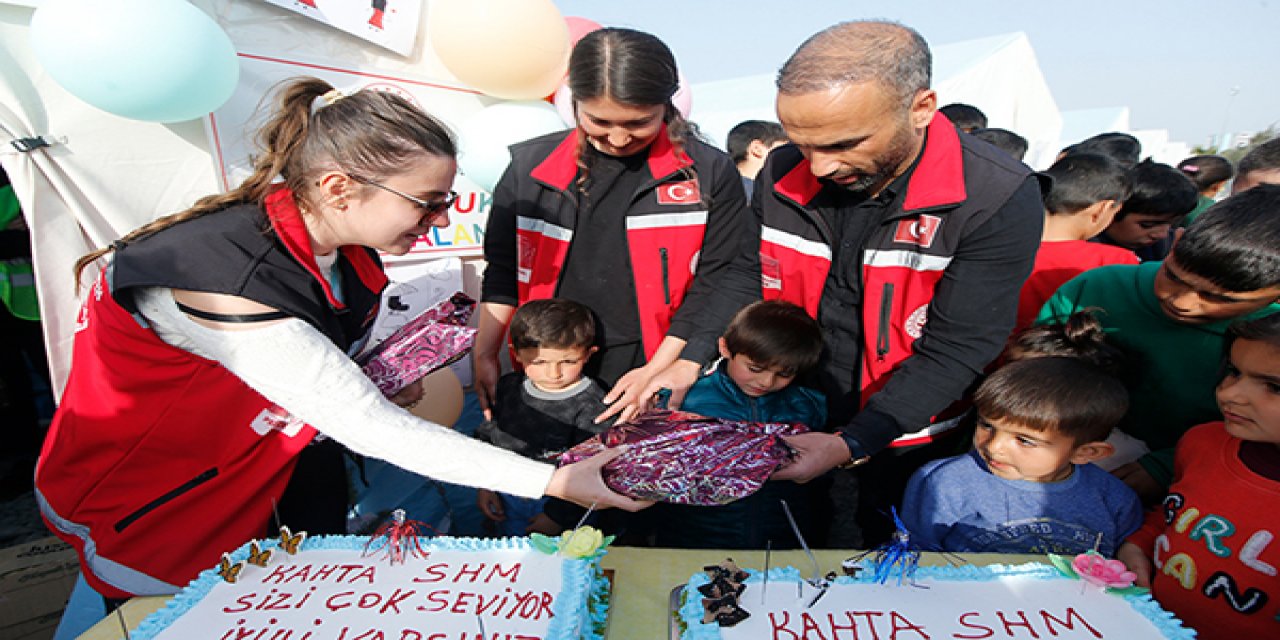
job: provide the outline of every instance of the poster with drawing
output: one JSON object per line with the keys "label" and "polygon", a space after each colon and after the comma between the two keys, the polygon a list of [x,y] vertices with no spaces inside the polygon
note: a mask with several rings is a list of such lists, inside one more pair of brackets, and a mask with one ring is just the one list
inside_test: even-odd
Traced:
{"label": "poster with drawing", "polygon": [[415,45],[420,22],[423,0],[264,0],[269,3],[298,13],[405,56],[410,55]]}
{"label": "poster with drawing", "polygon": [[[484,107],[486,103],[475,90],[449,83],[361,68],[346,63],[245,52],[240,52],[241,74],[237,88],[227,103],[206,117],[206,128],[217,174],[223,189],[239,184],[251,173],[250,157],[254,147],[251,135],[261,123],[263,98],[286,79],[301,76],[313,76],[325,80],[347,95],[365,88],[396,93],[439,119],[456,132],[459,124]],[[417,242],[405,257],[383,255],[384,262],[414,261],[446,256],[478,256],[482,254],[483,236],[492,199],[488,193],[459,174],[454,185],[458,200],[449,212],[450,226],[434,227]]]}

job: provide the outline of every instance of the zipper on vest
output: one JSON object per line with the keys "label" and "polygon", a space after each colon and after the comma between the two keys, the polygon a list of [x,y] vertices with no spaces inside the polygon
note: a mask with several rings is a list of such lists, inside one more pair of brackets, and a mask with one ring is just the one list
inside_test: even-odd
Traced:
{"label": "zipper on vest", "polygon": [[219,475],[216,467],[207,470],[143,506],[116,523],[114,527],[117,533],[123,532],[123,530],[147,514],[187,492]]}
{"label": "zipper on vest", "polygon": [[670,304],[671,302],[668,257],[668,249],[664,247],[659,249],[662,282],[663,286],[664,304]]}
{"label": "zipper on vest", "polygon": [[892,312],[892,303],[894,288],[893,283],[884,283],[879,316],[879,325],[877,329],[877,338],[876,351],[878,361],[883,362],[890,351],[890,324]]}

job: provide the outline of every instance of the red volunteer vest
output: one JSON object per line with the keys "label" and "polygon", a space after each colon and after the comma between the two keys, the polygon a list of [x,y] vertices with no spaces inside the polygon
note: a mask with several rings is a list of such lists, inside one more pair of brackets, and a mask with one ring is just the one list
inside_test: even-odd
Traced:
{"label": "red volunteer vest", "polygon": [[[37,497],[47,523],[59,537],[77,548],[87,581],[100,594],[114,598],[173,593],[217,562],[221,554],[263,534],[272,519],[273,505],[284,491],[299,452],[314,438],[315,430],[268,401],[217,363],[166,344],[117,301],[112,285],[113,264],[95,283],[78,316],[72,368],[63,400],[47,437],[37,471]],[[298,262],[297,269],[319,276],[290,193],[280,190],[267,199],[275,232]],[[342,247],[366,287],[379,292],[386,282],[380,268],[362,247]],[[344,309],[320,277],[335,312]],[[216,268],[251,268],[255,265],[225,265]]]}
{"label": "red volunteer vest", "polygon": [[[707,213],[696,176],[686,170],[694,164],[686,154],[678,154],[668,139],[665,127],[649,149],[648,164],[652,177],[659,182],[651,189],[657,205],[635,206],[627,211],[625,223],[645,357],[652,357],[670,327],[672,318],[692,284],[705,232]],[[518,303],[554,297],[573,235],[573,229],[539,218],[521,216],[517,218],[518,280]],[[566,193],[578,171],[577,160],[580,141],[576,131],[572,131],[530,174],[542,184]]]}
{"label": "red volunteer vest", "polygon": [[[952,256],[947,247],[939,246],[939,228],[945,218],[925,212],[961,202],[966,198],[960,142],[955,127],[939,113],[928,127],[928,142],[908,183],[901,213],[891,224],[882,224],[872,231],[863,250],[862,271],[863,285],[862,316],[863,338],[859,394],[862,405],[888,382],[896,366],[914,353],[913,344],[922,334],[928,311],[928,306]],[[763,299],[779,299],[798,304],[816,318],[832,260],[831,248],[817,234],[806,234],[771,221],[767,208],[762,223],[761,256]],[[801,207],[807,207],[823,187],[811,172],[808,161],[801,161],[774,185],[777,195]],[[891,446],[906,446],[931,441],[931,434],[896,439]]]}

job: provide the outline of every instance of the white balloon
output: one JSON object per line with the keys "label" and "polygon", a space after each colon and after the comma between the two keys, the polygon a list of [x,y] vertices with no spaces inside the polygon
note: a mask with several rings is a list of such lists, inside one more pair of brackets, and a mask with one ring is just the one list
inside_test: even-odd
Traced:
{"label": "white balloon", "polygon": [[567,128],[554,107],[544,101],[519,101],[499,103],[489,106],[467,119],[459,129],[459,166],[464,176],[491,193],[511,160],[508,147],[516,143]]}

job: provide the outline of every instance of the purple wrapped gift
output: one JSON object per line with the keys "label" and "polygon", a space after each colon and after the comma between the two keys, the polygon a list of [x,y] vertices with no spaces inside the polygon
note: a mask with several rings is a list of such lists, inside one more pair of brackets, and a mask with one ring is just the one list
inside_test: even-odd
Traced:
{"label": "purple wrapped gift", "polygon": [[561,465],[573,464],[615,446],[627,445],[625,452],[605,465],[602,472],[605,483],[616,492],[633,498],[691,505],[722,505],[747,496],[758,490],[778,466],[789,460],[793,454],[781,437],[808,432],[802,424],[758,423],[711,418],[671,410],[651,410],[625,423],[620,423],[572,448],[561,456]]}
{"label": "purple wrapped gift", "polygon": [[473,346],[476,330],[467,326],[475,307],[475,301],[459,291],[446,300],[434,305],[397,330],[358,360],[366,374],[386,396],[390,397],[413,382],[463,357]]}

